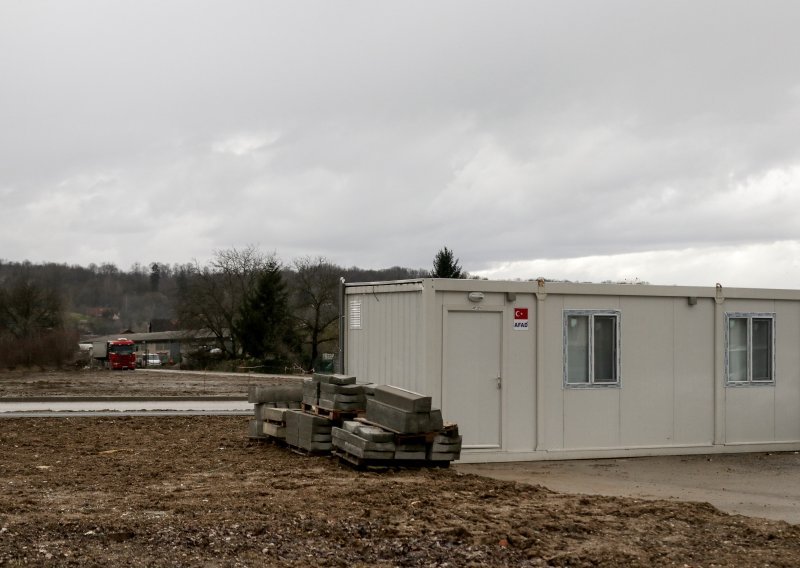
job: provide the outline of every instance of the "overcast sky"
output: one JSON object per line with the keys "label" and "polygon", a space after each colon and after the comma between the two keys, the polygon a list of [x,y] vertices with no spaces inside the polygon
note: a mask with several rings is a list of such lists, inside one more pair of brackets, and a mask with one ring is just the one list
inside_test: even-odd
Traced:
{"label": "overcast sky", "polygon": [[800,3],[795,1],[394,1],[176,1],[0,0],[0,260],[81,264],[111,262],[126,270],[134,263],[207,261],[215,250],[254,245],[288,262],[301,255],[323,256],[345,266],[430,268],[435,252],[445,245],[454,250],[466,271],[495,279],[641,280],[653,283],[800,288]]}

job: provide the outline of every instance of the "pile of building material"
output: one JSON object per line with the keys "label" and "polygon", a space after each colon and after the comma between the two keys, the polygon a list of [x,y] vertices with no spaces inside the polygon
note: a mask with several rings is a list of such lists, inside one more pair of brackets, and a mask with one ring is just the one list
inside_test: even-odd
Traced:
{"label": "pile of building material", "polygon": [[389,460],[394,459],[396,448],[395,435],[378,427],[364,424],[358,421],[344,421],[341,427],[332,427],[332,445],[341,452],[362,460]]}
{"label": "pile of building material", "polygon": [[266,437],[283,438],[284,434],[285,421],[284,414],[289,409],[297,409],[301,408],[302,390],[301,385],[270,385],[266,386],[250,386],[248,392],[248,402],[254,403],[254,418],[250,421],[248,434],[250,438],[258,439]]}
{"label": "pile of building material", "polygon": [[460,458],[462,437],[458,433],[457,425],[444,425],[440,410],[431,408],[431,397],[388,385],[374,387],[374,397],[367,399],[366,416],[351,422],[345,422],[341,428],[334,427],[332,431],[334,451],[338,456],[357,465],[382,465],[412,463],[416,465],[444,465]]}
{"label": "pile of building material", "polygon": [[444,425],[440,409],[432,409],[431,397],[389,385],[357,384],[355,376],[315,374],[300,385],[250,387],[249,401],[255,403],[255,419],[250,422],[250,438],[284,442],[289,446],[307,453],[322,454],[332,452],[343,460],[355,465],[386,465],[445,466],[460,457],[462,439],[455,424]]}
{"label": "pile of building material", "polygon": [[303,390],[303,404],[312,409],[333,412],[359,412],[365,409],[367,392],[371,392],[372,385],[356,384],[356,376],[333,374],[322,374],[316,373],[310,378],[304,379]]}
{"label": "pile of building material", "polygon": [[332,436],[331,431],[333,424],[332,420],[322,416],[313,415],[301,410],[292,410],[285,413],[285,442],[291,447],[311,453],[329,453],[332,448],[331,440]]}
{"label": "pile of building material", "polygon": [[366,420],[399,434],[413,434],[437,431],[443,429],[443,421],[441,411],[437,409],[432,409],[432,401],[431,397],[389,385],[381,385],[374,388],[374,396],[366,403]]}

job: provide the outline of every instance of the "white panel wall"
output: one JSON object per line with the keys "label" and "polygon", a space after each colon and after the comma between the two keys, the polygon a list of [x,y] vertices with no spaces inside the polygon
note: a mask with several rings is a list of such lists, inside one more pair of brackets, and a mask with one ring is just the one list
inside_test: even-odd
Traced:
{"label": "white panel wall", "polygon": [[776,347],[777,363],[775,392],[777,404],[775,418],[775,439],[779,441],[791,441],[800,440],[800,304],[793,302],[779,301],[774,303],[777,314],[776,329]]}
{"label": "white panel wall", "polygon": [[[724,290],[666,287],[425,280],[411,284],[367,285],[347,290],[347,301],[357,297],[362,303],[362,330],[346,329],[347,371],[364,380],[394,384],[433,396],[435,405],[441,406],[444,316],[449,309],[479,309],[482,305],[503,311],[502,356],[502,446],[496,455],[502,459],[545,459],[549,456],[589,456],[594,451],[650,453],[660,448],[665,453],[679,453],[683,447],[695,451],[728,451],[724,445],[800,442],[800,293],[794,291],[732,290],[726,299]],[[612,309],[620,311],[621,386],[617,388],[563,388],[563,313],[565,309]],[[725,337],[715,337],[725,312],[776,312],[776,384],[771,386],[727,387],[721,364]],[[529,308],[529,331],[512,331],[514,306]],[[477,305],[467,301],[469,291],[483,291],[485,300]],[[689,304],[688,297],[697,297],[697,303]],[[505,292],[517,295],[513,301]]]}
{"label": "white panel wall", "polygon": [[675,298],[674,303],[674,432],[674,442],[679,445],[709,445],[713,443],[714,433],[714,364],[715,358],[714,323],[715,305],[712,299],[700,299],[696,305],[690,307],[686,298]]}
{"label": "white panel wall", "polygon": [[775,429],[775,393],[774,388],[765,386],[757,386],[753,387],[728,387],[726,394],[725,422],[726,430],[726,444],[767,442],[772,440]]}
{"label": "white panel wall", "polygon": [[[510,451],[533,451],[536,447],[536,384],[535,379],[536,359],[535,355],[536,341],[536,302],[534,294],[517,294],[516,300],[508,303],[505,361],[503,377],[504,416],[506,416],[504,435],[504,448]],[[513,331],[513,311],[515,307],[527,307],[529,311],[529,322],[528,329],[524,331]]]}
{"label": "white panel wall", "polygon": [[675,407],[674,300],[670,298],[653,298],[630,297],[621,299],[621,389],[620,444],[630,447],[662,445],[672,445],[675,439],[674,414]]}
{"label": "white panel wall", "polygon": [[620,390],[615,388],[604,388],[600,389],[566,389],[564,393],[564,447],[568,449],[609,448],[615,448],[620,446]]}
{"label": "white panel wall", "polygon": [[[712,444],[713,439],[714,313],[713,300],[706,299],[691,307],[686,298],[623,296],[569,296],[547,295],[541,315],[544,319],[543,358],[542,394],[545,398],[541,449],[564,449],[660,447]],[[621,387],[573,389],[563,387],[563,309],[620,309]]]}
{"label": "white panel wall", "polygon": [[[424,352],[425,338],[423,325],[422,291],[412,290],[387,293],[356,293],[347,295],[348,316],[346,322],[346,362],[347,372],[357,376],[360,382],[371,382],[394,385],[418,392],[425,392]],[[361,329],[350,329],[349,305],[353,299],[361,302]]]}
{"label": "white panel wall", "polygon": [[543,415],[539,423],[544,431],[540,433],[541,446],[537,449],[544,450],[562,449],[566,446],[564,434],[565,417],[563,379],[563,325],[562,312],[564,305],[564,296],[549,295],[544,302],[540,304],[539,316],[543,319],[542,325],[543,335],[541,342],[543,346],[542,352],[536,355],[543,360],[539,362],[542,369],[542,375],[537,377],[544,402],[538,407]]}

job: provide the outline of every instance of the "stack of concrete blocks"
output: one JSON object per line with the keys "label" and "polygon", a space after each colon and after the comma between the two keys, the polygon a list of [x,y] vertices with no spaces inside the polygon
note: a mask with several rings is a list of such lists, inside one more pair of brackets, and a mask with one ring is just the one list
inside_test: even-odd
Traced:
{"label": "stack of concrete blocks", "polygon": [[431,444],[426,447],[426,460],[434,462],[448,462],[460,459],[462,443],[462,436],[458,434],[458,429],[457,425],[451,425],[436,434]]}
{"label": "stack of concrete blocks", "polygon": [[365,398],[364,385],[356,384],[356,377],[348,375],[315,373],[310,381],[310,384],[304,385],[304,391],[303,402],[327,411],[346,412],[356,412],[365,410]]}
{"label": "stack of concrete blocks", "polygon": [[312,453],[326,453],[331,451],[332,430],[333,422],[328,418],[307,413],[301,410],[287,410],[285,414],[285,440],[288,445]]}
{"label": "stack of concrete blocks", "polygon": [[262,386],[250,386],[248,392],[248,402],[254,403],[254,418],[249,422],[248,434],[249,438],[258,439],[270,437],[283,438],[285,431],[285,421],[284,414],[289,409],[297,409],[301,407],[302,389],[301,385],[266,385]]}
{"label": "stack of concrete blocks", "polygon": [[[457,425],[449,425],[445,427],[440,409],[432,409],[431,397],[389,385],[374,386],[374,398],[367,398],[366,411],[366,421],[394,434],[395,451],[391,458],[383,457],[379,459],[391,459],[395,461],[436,462],[450,462],[460,458],[461,444],[462,439],[458,432]],[[350,451],[351,455],[359,456]]]}
{"label": "stack of concrete blocks", "polygon": [[437,431],[443,429],[443,422],[441,410],[431,408],[431,397],[389,385],[381,385],[374,388],[374,398],[367,399],[366,410],[366,420],[398,434],[417,434]]}
{"label": "stack of concrete blocks", "polygon": [[394,459],[396,448],[394,441],[394,434],[377,427],[368,425],[355,421],[344,421],[341,427],[332,427],[332,441],[333,447],[348,455],[363,460],[390,460]]}

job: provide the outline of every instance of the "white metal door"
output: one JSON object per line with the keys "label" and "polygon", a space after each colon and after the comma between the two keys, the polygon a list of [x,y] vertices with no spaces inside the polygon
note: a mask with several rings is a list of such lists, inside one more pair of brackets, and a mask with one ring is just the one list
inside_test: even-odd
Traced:
{"label": "white metal door", "polygon": [[469,311],[447,310],[445,314],[445,326],[443,372],[443,416],[446,421],[456,422],[463,437],[463,446],[475,448],[495,448],[501,446],[502,328],[502,311]]}

